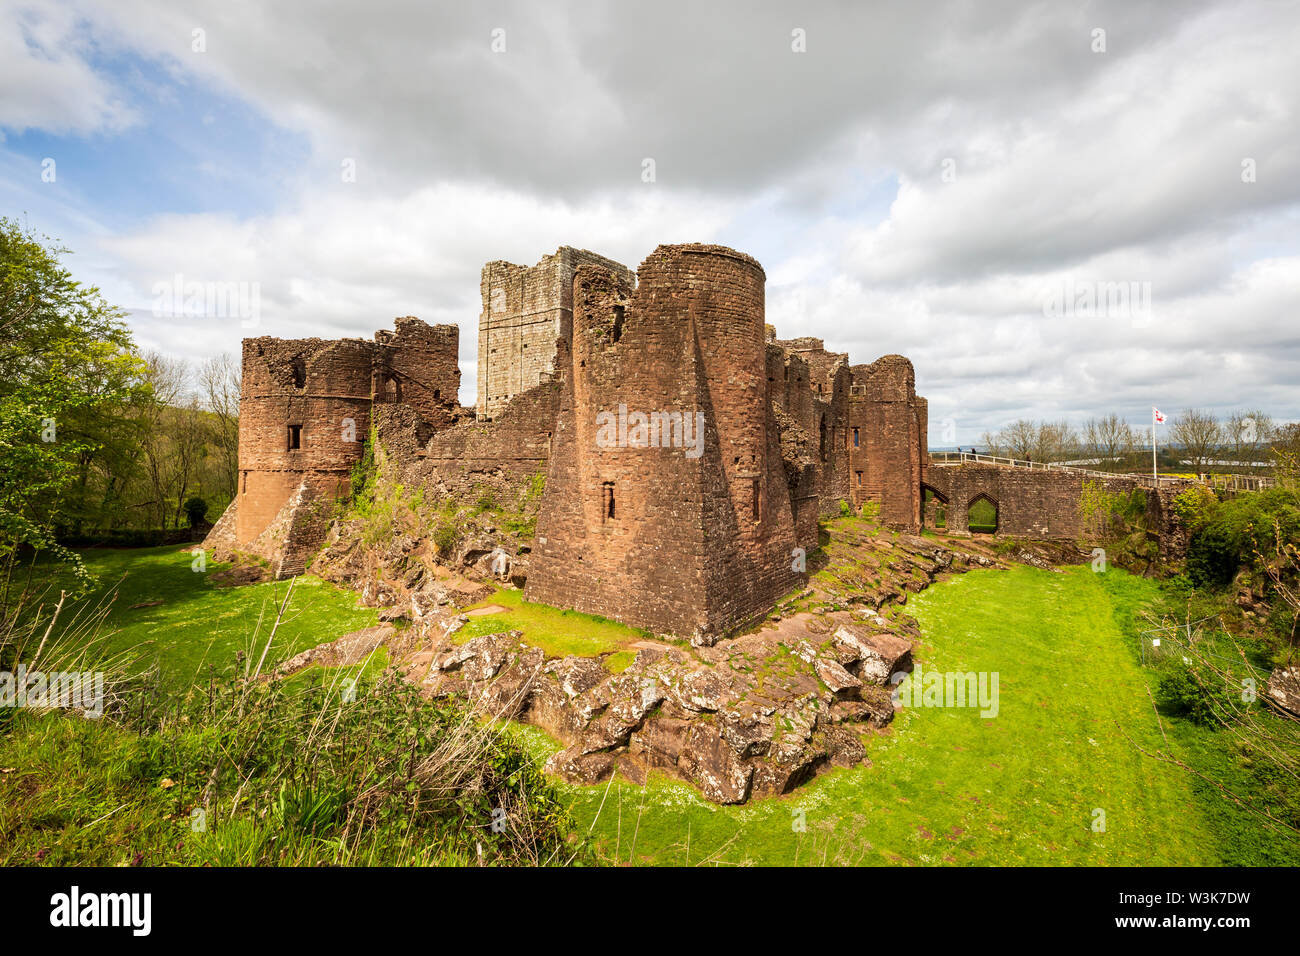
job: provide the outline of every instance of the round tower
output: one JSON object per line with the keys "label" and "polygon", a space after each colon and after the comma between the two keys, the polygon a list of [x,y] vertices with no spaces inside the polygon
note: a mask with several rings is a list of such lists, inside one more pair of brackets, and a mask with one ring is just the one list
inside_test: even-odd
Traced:
{"label": "round tower", "polygon": [[693,329],[710,441],[715,441],[724,487],[711,490],[728,498],[739,537],[744,540],[759,534],[765,517],[768,493],[765,292],[765,272],[754,258],[724,246],[708,244],[660,245],[639,270],[642,284],[665,290],[655,303],[660,317]]}
{"label": "round tower", "polygon": [[360,458],[369,432],[374,345],[361,339],[326,341],[318,339],[288,340],[265,337],[244,340],[240,407],[238,507],[236,513],[236,544],[245,546],[264,532],[305,479],[316,489],[331,494],[346,489],[352,465]]}

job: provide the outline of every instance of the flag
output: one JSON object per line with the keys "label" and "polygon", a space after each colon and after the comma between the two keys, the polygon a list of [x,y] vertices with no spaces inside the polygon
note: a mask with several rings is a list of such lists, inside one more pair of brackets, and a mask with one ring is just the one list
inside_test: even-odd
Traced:
{"label": "flag", "polygon": [[1164,424],[1166,421],[1166,416],[1157,409],[1153,407],[1153,419],[1158,424]]}

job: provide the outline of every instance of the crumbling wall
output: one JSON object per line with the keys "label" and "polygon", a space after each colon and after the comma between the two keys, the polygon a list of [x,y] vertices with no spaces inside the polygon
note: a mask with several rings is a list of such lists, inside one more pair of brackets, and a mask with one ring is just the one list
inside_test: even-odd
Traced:
{"label": "crumbling wall", "polygon": [[448,324],[431,326],[410,316],[395,319],[395,331],[381,330],[375,334],[377,348],[372,392],[376,403],[401,403],[407,405],[426,423],[435,429],[444,428],[457,420],[460,377],[458,352],[459,332],[457,326]]}
{"label": "crumbling wall", "polygon": [[852,378],[846,354],[826,351],[822,339],[812,337],[778,340],[772,335],[773,343],[788,355],[781,398],[784,409],[796,419],[813,440],[814,482],[819,512],[823,515],[838,515],[840,502],[850,500],[849,395]]}
{"label": "crumbling wall", "polygon": [[351,467],[362,455],[369,426],[374,355],[374,344],[358,339],[327,341],[316,339],[286,340],[263,337],[244,340],[239,433],[239,482],[235,540],[243,548],[263,533],[304,481],[324,494],[331,495],[346,488]]}
{"label": "crumbling wall", "polygon": [[928,409],[915,393],[914,370],[910,361],[901,355],[885,355],[869,365],[853,366],[848,413],[848,441],[852,474],[850,488],[855,508],[868,501],[879,502],[882,522],[914,533],[920,528],[921,518],[920,486],[924,464],[927,459],[925,428]]}
{"label": "crumbling wall", "polygon": [[349,338],[341,340],[252,338],[243,342],[239,443],[239,486],[233,505],[235,545],[296,568],[299,554],[315,547],[312,538],[320,531],[314,504],[309,521],[303,511],[270,546],[263,534],[280,519],[292,499],[302,502],[327,501],[347,491],[352,468],[363,454],[375,405],[402,405],[430,431],[453,423],[460,412],[455,399],[459,383],[457,328],[451,325],[430,326],[410,316],[396,320],[394,331],[379,331],[373,341]]}

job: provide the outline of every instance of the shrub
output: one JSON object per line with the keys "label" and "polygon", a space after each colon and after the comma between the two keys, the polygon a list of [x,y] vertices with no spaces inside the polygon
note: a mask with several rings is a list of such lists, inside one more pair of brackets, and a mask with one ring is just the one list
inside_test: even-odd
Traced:
{"label": "shrub", "polygon": [[437,552],[438,557],[444,559],[450,556],[458,538],[458,527],[453,519],[452,521],[441,521],[433,530],[431,537]]}
{"label": "shrub", "polygon": [[1175,496],[1172,505],[1174,513],[1188,529],[1194,532],[1205,525],[1217,511],[1219,503],[1218,498],[1203,486],[1198,485],[1187,489]]}
{"label": "shrub", "polygon": [[192,497],[185,501],[183,508],[187,516],[191,528],[196,527],[205,520],[208,509],[208,504],[204,499],[197,497]]}
{"label": "shrub", "polygon": [[1206,683],[1192,666],[1185,664],[1173,664],[1160,676],[1154,696],[1158,704],[1169,714],[1183,717],[1204,726],[1215,726],[1217,722],[1210,701],[1210,690]]}
{"label": "shrub", "polygon": [[1189,579],[1198,587],[1222,588],[1228,585],[1235,576],[1241,561],[1240,549],[1224,529],[1212,526],[1196,531],[1191,537],[1186,562],[1186,568]]}

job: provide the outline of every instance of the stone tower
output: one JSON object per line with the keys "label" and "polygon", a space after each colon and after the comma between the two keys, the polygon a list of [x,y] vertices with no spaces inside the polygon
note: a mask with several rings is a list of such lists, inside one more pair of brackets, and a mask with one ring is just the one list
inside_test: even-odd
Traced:
{"label": "stone tower", "polygon": [[323,340],[316,338],[289,340],[264,337],[243,340],[239,441],[239,484],[234,504],[234,547],[246,548],[266,533],[276,535],[274,546],[262,549],[278,555],[277,574],[297,573],[329,510],[312,509],[311,502],[347,492],[352,467],[361,456],[369,433],[372,406],[377,402],[403,403],[415,409],[421,419],[435,428],[454,420],[459,383],[457,326],[430,326],[415,318],[397,318],[394,331],[378,331],[373,342],[360,339]]}
{"label": "stone tower", "polygon": [[868,365],[853,366],[849,402],[850,491],[854,505],[859,507],[866,501],[879,502],[882,522],[915,533],[921,528],[921,485],[927,457],[928,406],[926,400],[915,393],[914,369],[910,360],[900,355],[886,355]]}
{"label": "stone tower", "polygon": [[580,264],[595,264],[609,269],[631,284],[636,279],[627,267],[589,251],[564,246],[530,267],[498,260],[485,264],[481,273],[482,312],[479,319],[476,415],[481,419],[495,419],[513,397],[551,379],[555,369],[557,339],[569,337],[572,312],[572,280]]}
{"label": "stone tower", "polygon": [[792,566],[795,526],[766,374],[763,268],[752,258],[719,245],[659,246],[640,267],[635,291],[622,273],[597,265],[580,265],[574,279],[571,350],[562,341],[557,366],[564,371],[561,406],[526,588],[529,599],[609,616],[658,632],[687,634],[706,642],[763,612],[802,579]]}

